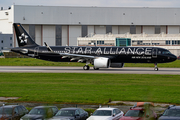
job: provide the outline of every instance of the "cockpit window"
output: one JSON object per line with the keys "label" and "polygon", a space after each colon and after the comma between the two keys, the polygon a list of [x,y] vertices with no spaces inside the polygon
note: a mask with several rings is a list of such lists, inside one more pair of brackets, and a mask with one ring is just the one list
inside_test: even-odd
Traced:
{"label": "cockpit window", "polygon": [[171,54],[171,52],[169,51],[163,51],[162,54]]}

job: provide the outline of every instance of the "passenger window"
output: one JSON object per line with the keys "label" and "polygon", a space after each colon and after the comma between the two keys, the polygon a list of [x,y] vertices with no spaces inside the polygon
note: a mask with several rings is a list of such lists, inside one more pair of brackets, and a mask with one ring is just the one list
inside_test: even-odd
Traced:
{"label": "passenger window", "polygon": [[16,107],[18,108],[19,114],[21,114],[22,116],[23,112],[23,111],[20,106]]}
{"label": "passenger window", "polygon": [[116,114],[119,114],[121,111],[118,109],[116,109]]}
{"label": "passenger window", "polygon": [[80,116],[80,114],[79,110],[76,110],[75,113],[75,115],[79,114]]}
{"label": "passenger window", "polygon": [[17,107],[14,109],[14,115],[17,114],[19,114]]}
{"label": "passenger window", "polygon": [[49,118],[53,116],[53,113],[50,107],[47,112],[48,119]]}
{"label": "passenger window", "polygon": [[57,113],[58,109],[54,107],[52,108],[53,114],[54,115]]}
{"label": "passenger window", "polygon": [[80,109],[79,108],[80,114],[83,114],[84,112],[84,110]]}
{"label": "passenger window", "polygon": [[116,109],[113,110],[113,115],[116,115]]}
{"label": "passenger window", "polygon": [[28,112],[28,111],[24,106],[20,106],[23,111],[24,114]]}

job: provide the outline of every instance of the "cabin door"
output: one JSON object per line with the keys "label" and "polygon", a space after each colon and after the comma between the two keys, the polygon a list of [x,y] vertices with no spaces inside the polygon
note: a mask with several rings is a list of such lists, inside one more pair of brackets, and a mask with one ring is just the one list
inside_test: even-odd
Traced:
{"label": "cabin door", "polygon": [[152,56],[153,58],[157,58],[157,48],[153,48],[152,51]]}
{"label": "cabin door", "polygon": [[34,50],[34,56],[38,56],[39,47],[36,47]]}

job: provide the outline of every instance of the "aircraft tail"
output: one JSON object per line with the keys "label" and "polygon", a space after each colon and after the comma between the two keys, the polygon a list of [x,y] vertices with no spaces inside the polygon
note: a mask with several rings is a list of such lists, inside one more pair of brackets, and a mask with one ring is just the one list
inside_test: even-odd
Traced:
{"label": "aircraft tail", "polygon": [[19,47],[30,46],[38,46],[35,42],[31,37],[22,26],[20,23],[15,23],[13,24],[15,31],[17,40]]}

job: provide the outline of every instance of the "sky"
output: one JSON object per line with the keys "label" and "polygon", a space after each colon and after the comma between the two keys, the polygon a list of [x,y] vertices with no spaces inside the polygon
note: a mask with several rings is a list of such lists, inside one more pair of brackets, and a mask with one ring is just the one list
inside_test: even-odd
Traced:
{"label": "sky", "polygon": [[4,7],[2,8],[6,9],[12,5],[35,5],[52,6],[89,6],[106,7],[180,7],[180,0],[0,0],[0,7]]}

